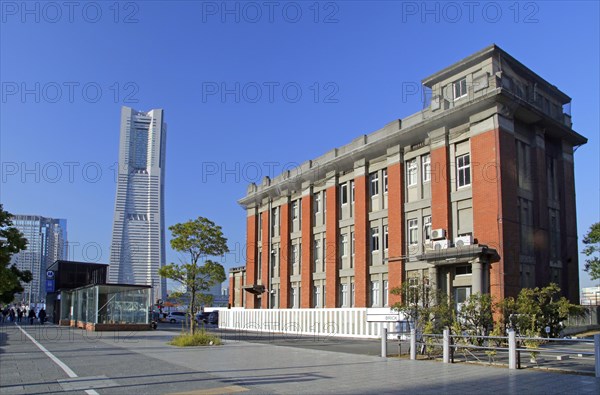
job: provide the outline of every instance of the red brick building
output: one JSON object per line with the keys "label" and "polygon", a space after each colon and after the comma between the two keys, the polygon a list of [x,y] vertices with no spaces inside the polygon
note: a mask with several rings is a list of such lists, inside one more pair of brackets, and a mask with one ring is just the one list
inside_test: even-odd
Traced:
{"label": "red brick building", "polygon": [[570,98],[495,45],[491,46],[423,80],[424,88],[431,91],[431,101],[423,111],[390,123],[378,131],[360,137],[273,179],[265,178],[261,185],[252,184],[240,203],[247,211],[247,266],[230,271],[230,302],[233,307],[259,308],[386,307],[398,300],[388,292],[406,281],[419,281],[447,292],[457,304],[473,293],[490,293],[497,299],[516,295],[521,288],[558,283],[567,297],[576,304],[579,292],[573,149],[588,141],[571,128]]}

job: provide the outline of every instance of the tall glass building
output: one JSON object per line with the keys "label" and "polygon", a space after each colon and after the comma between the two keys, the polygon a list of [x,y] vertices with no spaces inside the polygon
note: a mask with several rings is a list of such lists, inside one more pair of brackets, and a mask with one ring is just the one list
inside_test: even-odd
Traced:
{"label": "tall glass building", "polygon": [[14,215],[12,219],[13,224],[24,236],[28,240],[27,249],[13,255],[12,262],[20,270],[28,270],[33,274],[32,282],[23,284],[24,291],[21,296],[23,302],[27,304],[44,302],[46,294],[46,270],[55,260],[68,260],[67,227],[67,219],[57,219],[34,215]]}
{"label": "tall glass building", "polygon": [[155,109],[148,112],[140,112],[128,107],[122,107],[119,152],[119,164],[110,259],[109,283],[148,285],[152,285],[155,299],[166,297],[166,280],[158,275],[158,269],[165,264],[164,194],[166,135],[166,128],[163,109]]}

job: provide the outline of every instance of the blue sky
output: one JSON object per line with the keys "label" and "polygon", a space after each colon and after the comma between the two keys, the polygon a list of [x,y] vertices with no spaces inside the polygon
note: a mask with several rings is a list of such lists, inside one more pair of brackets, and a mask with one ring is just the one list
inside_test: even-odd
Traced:
{"label": "blue sky", "polygon": [[[244,265],[245,211],[235,202],[244,195],[248,184],[281,171],[422,109],[420,95],[403,95],[403,87],[420,83],[421,79],[489,45],[495,43],[573,98],[572,109],[574,129],[590,140],[575,152],[578,226],[580,238],[600,218],[599,195],[599,60],[599,2],[373,2],[351,1],[325,2],[213,2],[173,1],[73,2],[70,7],[61,2],[0,2],[0,79],[2,83],[0,118],[1,201],[9,212],[67,218],[72,259],[108,262],[115,193],[115,164],[118,158],[120,107],[125,104],[140,110],[164,108],[168,129],[166,183],[166,226],[203,215],[222,225],[233,252],[225,257],[225,268]],[[178,261],[178,255],[168,249],[168,261]],[[581,286],[593,285],[582,271]]]}

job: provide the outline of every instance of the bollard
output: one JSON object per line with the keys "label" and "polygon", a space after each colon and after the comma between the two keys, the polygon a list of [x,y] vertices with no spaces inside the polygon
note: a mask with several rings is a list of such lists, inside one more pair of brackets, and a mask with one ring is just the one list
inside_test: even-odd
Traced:
{"label": "bollard", "polygon": [[410,332],[410,359],[412,360],[416,360],[416,331],[413,327]]}
{"label": "bollard", "polygon": [[449,363],[450,361],[450,334],[448,329],[444,329],[443,332],[443,362],[445,363]]}
{"label": "bollard", "polygon": [[383,327],[382,329],[381,346],[381,357],[383,358],[387,358],[387,332],[388,332],[387,328]]}
{"label": "bollard", "polygon": [[595,370],[595,374],[596,378],[600,378],[600,334],[596,334],[595,336],[594,334],[594,344]]}
{"label": "bollard", "polygon": [[509,352],[509,369],[517,370],[517,367],[516,343],[516,338],[515,333],[513,330],[509,330],[508,334]]}

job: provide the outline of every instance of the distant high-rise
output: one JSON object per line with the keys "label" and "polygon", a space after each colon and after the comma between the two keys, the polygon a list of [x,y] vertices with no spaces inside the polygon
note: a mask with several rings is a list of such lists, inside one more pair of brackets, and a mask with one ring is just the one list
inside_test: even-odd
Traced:
{"label": "distant high-rise", "polygon": [[166,297],[166,280],[158,275],[158,269],[165,264],[164,194],[166,126],[162,109],[155,109],[148,112],[140,112],[124,106],[121,112],[121,120],[118,174],[109,271],[109,282],[113,283],[153,285],[155,299]]}
{"label": "distant high-rise", "polygon": [[36,215],[14,215],[12,219],[13,225],[23,233],[24,237],[28,240],[27,249],[15,254],[12,258],[12,262],[20,270],[28,270],[33,274],[32,282],[23,284],[22,300],[26,303],[42,303],[46,293],[46,268],[51,265],[54,261],[68,259],[67,240],[67,221],[63,219],[48,218]]}

